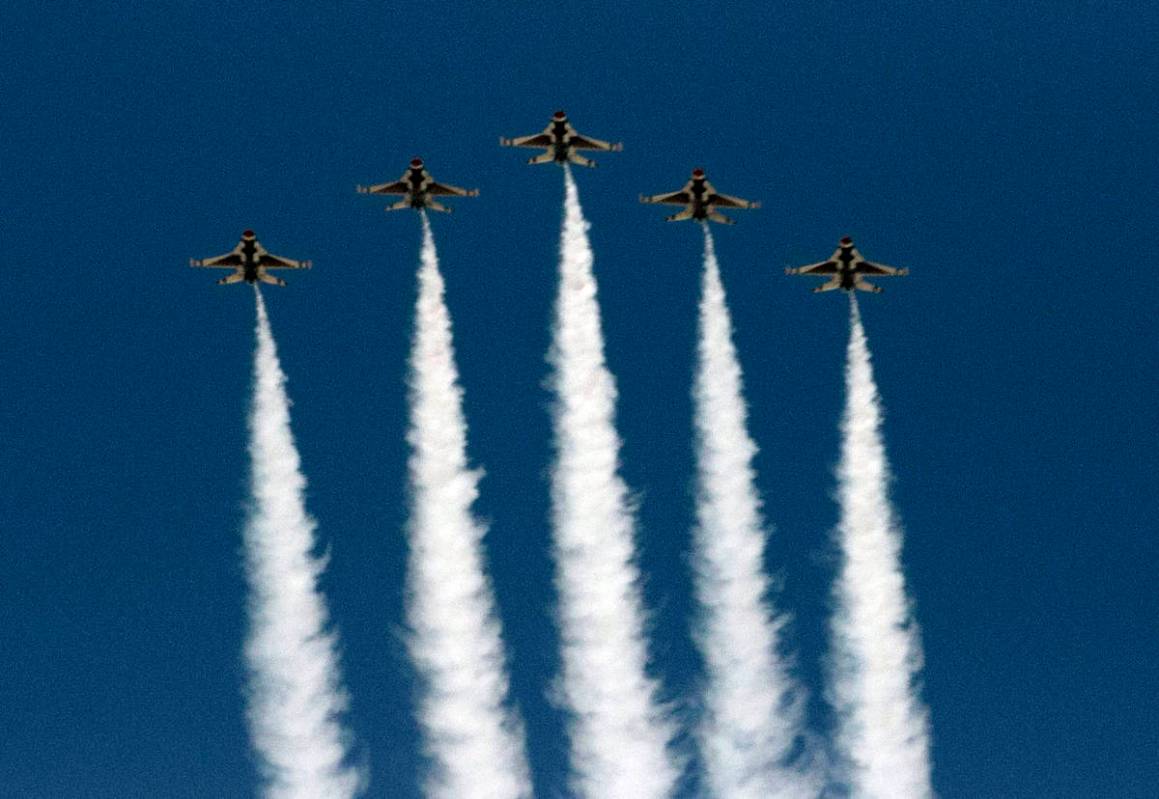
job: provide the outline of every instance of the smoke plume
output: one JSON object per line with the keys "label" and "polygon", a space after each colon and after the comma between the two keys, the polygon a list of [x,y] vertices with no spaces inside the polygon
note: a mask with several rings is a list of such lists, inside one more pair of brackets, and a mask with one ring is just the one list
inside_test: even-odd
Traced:
{"label": "smoke plume", "polygon": [[250,627],[245,653],[248,667],[248,717],[252,743],[261,760],[268,799],[345,799],[359,794],[364,779],[348,763],[350,738],[341,718],[348,704],[340,675],[335,634],[330,631],[326,604],[317,584],[325,562],[314,555],[314,522],[304,508],[305,481],[290,426],[289,402],[264,302],[255,287],[257,313],[254,391],[250,418],[252,473],[252,503],[245,531]]}
{"label": "smoke plume", "polygon": [[444,287],[430,224],[424,212],[418,300],[410,366],[410,476],[412,500],[407,611],[411,629],[410,650],[424,684],[419,715],[432,765],[425,795],[450,799],[517,799],[531,795],[520,722],[507,706],[508,683],[504,655],[491,587],[485,575],[480,543],[485,531],[470,509],[478,494],[479,473],[468,467],[466,453],[467,431],[454,355],[450,317],[444,299]]}
{"label": "smoke plume", "polygon": [[657,702],[657,684],[645,674],[648,657],[638,570],[634,564],[634,520],[628,508],[626,487],[618,475],[619,439],[614,426],[615,385],[607,368],[587,226],[571,171],[565,167],[565,207],[561,237],[560,280],[550,357],[555,398],[553,419],[557,453],[552,474],[553,523],[562,646],[562,693],[569,707],[573,788],[579,796],[603,799],[657,799],[671,795],[679,773],[668,752],[672,728]]}
{"label": "smoke plume", "polygon": [[770,587],[761,563],[766,535],[752,462],[757,450],[747,432],[741,370],[732,340],[732,326],[710,230],[703,224],[705,243],[703,283],[699,317],[698,362],[693,389],[698,469],[698,499],[693,561],[696,574],[696,593],[702,610],[697,637],[706,662],[705,718],[699,733],[711,793],[722,799],[793,799],[817,796],[817,786],[787,763],[802,727],[798,691],[777,651],[782,623],[764,603]]}
{"label": "smoke plume", "polygon": [[838,471],[841,518],[838,533],[844,562],[835,588],[836,612],[832,623],[835,651],[833,692],[840,718],[839,741],[849,769],[848,782],[854,796],[869,799],[929,799],[931,795],[928,715],[916,685],[921,666],[919,631],[910,614],[900,562],[902,533],[888,499],[889,469],[880,432],[881,410],[865,334],[855,297],[851,294],[851,330],[847,355],[846,380],[847,401],[842,424],[842,453]]}

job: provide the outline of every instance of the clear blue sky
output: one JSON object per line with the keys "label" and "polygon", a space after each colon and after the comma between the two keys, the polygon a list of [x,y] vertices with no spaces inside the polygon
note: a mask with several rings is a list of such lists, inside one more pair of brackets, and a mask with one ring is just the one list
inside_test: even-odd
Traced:
{"label": "clear blue sky", "polygon": [[419,221],[354,192],[355,184],[394,179],[417,153],[439,179],[482,190],[435,223],[455,326],[473,459],[486,469],[479,510],[491,523],[488,550],[540,796],[557,796],[566,784],[562,719],[547,693],[557,666],[545,475],[550,456],[546,353],[562,191],[560,172],[498,147],[497,137],[537,132],[561,106],[583,132],[626,144],[579,178],[596,254],[610,364],[620,381],[624,474],[640,500],[641,546],[658,672],[671,699],[691,701],[701,665],[690,640],[691,380],[701,236],[694,226],[665,225],[636,195],[678,189],[692,166],[704,166],[720,190],[764,201],[716,238],[746,377],[761,487],[775,532],[769,549],[817,733],[832,723],[821,694],[836,511],[832,498],[847,312],[843,296],[809,294],[813,281],[783,277],[783,266],[821,259],[848,233],[867,257],[912,269],[862,305],[884,400],[909,583],[924,636],[936,788],[942,797],[1153,797],[1158,783],[1157,398],[1154,268],[1159,11],[1153,3],[983,3],[583,4],[467,9],[466,4],[13,3],[0,8],[0,153],[0,375],[0,796],[65,798],[252,796],[256,782],[241,703],[245,595],[240,559],[253,302],[247,287],[213,287],[214,273],[186,268],[187,259],[225,252],[249,226],[272,251],[316,263],[266,294],[286,371],[313,512],[332,557],[325,585],[341,635],[355,736],[372,772],[371,797],[416,797],[420,764],[410,668],[401,644],[405,501],[405,379]]}

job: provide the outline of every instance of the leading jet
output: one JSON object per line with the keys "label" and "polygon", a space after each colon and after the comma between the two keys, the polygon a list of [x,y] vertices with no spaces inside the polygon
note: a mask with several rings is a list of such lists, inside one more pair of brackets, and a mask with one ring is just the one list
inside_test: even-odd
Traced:
{"label": "leading jet", "polygon": [[545,148],[545,152],[528,160],[528,164],[540,164],[553,162],[563,165],[569,162],[592,168],[598,166],[595,162],[577,153],[576,150],[622,151],[623,147],[622,143],[612,143],[581,135],[571,125],[565,112],[561,110],[554,114],[549,125],[539,134],[513,138],[500,138],[500,145],[510,147]]}
{"label": "leading jet", "polygon": [[666,221],[679,221],[691,219],[703,222],[707,220],[723,224],[735,224],[735,220],[727,217],[717,211],[717,207],[748,209],[760,208],[760,203],[717,193],[715,187],[708,181],[704,169],[696,168],[692,170],[690,179],[680,191],[665,194],[651,195],[640,195],[640,202],[648,204],[665,204],[686,206],[684,210],[676,214],[666,217]]}
{"label": "leading jet", "polygon": [[478,196],[478,189],[466,189],[436,182],[425,168],[423,160],[417,156],[410,161],[408,170],[396,182],[356,187],[358,193],[382,195],[402,195],[402,199],[386,208],[387,212],[409,208],[419,210],[426,209],[449,213],[453,211],[432,198],[436,196]]}
{"label": "leading jet", "polygon": [[882,288],[864,280],[865,276],[885,277],[906,275],[910,271],[906,268],[896,268],[867,261],[861,256],[850,237],[846,236],[840,240],[839,247],[828,260],[797,268],[786,268],[785,273],[789,275],[816,275],[830,277],[827,282],[813,289],[814,293],[841,289],[848,292],[857,290],[875,293],[880,293]]}
{"label": "leading jet", "polygon": [[313,265],[309,260],[299,261],[270,254],[256,239],[253,230],[245,230],[237,246],[228,253],[208,259],[190,259],[190,265],[194,267],[235,269],[234,273],[216,281],[218,285],[237,283],[243,281],[253,284],[259,281],[270,285],[286,286],[285,281],[268,273],[269,269],[309,269]]}

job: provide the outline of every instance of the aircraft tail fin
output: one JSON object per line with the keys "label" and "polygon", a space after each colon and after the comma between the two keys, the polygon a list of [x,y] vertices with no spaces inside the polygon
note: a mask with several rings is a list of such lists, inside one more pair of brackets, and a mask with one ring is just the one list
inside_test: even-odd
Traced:
{"label": "aircraft tail fin", "polygon": [[593,161],[573,151],[569,151],[568,160],[572,163],[591,168],[596,168],[597,164]]}
{"label": "aircraft tail fin", "polygon": [[385,208],[387,212],[407,209],[411,207],[410,199],[405,198]]}
{"label": "aircraft tail fin", "polygon": [[216,282],[217,285],[225,285],[240,282],[244,279],[244,274],[240,272],[235,272],[221,279]]}
{"label": "aircraft tail fin", "polygon": [[830,291],[841,288],[841,284],[839,276],[834,278],[821,285],[814,288],[812,292],[816,293]]}
{"label": "aircraft tail fin", "polygon": [[721,224],[734,225],[736,221],[718,212],[713,211],[707,214],[707,218],[712,221]]}
{"label": "aircraft tail fin", "polygon": [[527,163],[531,165],[550,163],[555,160],[553,154],[550,150],[542,154],[528,159]]}
{"label": "aircraft tail fin", "polygon": [[858,279],[853,286],[858,290],[873,293],[880,293],[884,290],[881,287],[871,283],[862,279]]}
{"label": "aircraft tail fin", "polygon": [[688,220],[693,218],[693,211],[690,207],[683,211],[666,217],[666,221],[672,222]]}
{"label": "aircraft tail fin", "polygon": [[452,209],[432,199],[428,198],[425,203],[425,209],[446,213],[451,213]]}

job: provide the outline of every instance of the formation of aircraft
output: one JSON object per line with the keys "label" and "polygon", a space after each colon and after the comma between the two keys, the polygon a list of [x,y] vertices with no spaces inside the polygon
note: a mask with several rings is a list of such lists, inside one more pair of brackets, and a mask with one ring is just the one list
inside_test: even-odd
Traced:
{"label": "formation of aircraft", "polygon": [[406,172],[396,182],[365,186],[358,185],[356,189],[358,193],[381,195],[402,195],[402,199],[385,209],[391,211],[409,208],[418,210],[425,209],[449,213],[453,210],[432,199],[437,196],[478,196],[478,189],[465,189],[435,181],[425,167],[422,159],[416,156],[412,159]]}
{"label": "formation of aircraft", "polygon": [[640,202],[650,204],[664,204],[685,206],[684,210],[676,214],[666,217],[666,221],[679,221],[684,220],[711,221],[723,224],[735,224],[735,220],[730,219],[717,211],[717,207],[747,209],[760,208],[760,203],[718,193],[715,188],[707,179],[705,172],[701,167],[692,170],[690,179],[681,190],[672,193],[653,195],[640,195]]}
{"label": "formation of aircraft", "polygon": [[865,276],[885,277],[908,275],[908,269],[891,267],[865,260],[855,246],[851,238],[847,236],[840,240],[839,245],[830,258],[824,261],[796,268],[786,268],[785,273],[789,275],[816,275],[829,278],[825,283],[813,289],[814,293],[841,289],[848,292],[857,290],[875,293],[880,293],[883,289],[865,280]]}
{"label": "formation of aircraft", "polygon": [[222,255],[205,259],[191,259],[190,265],[194,267],[234,269],[233,273],[217,281],[218,285],[237,283],[243,281],[250,284],[260,281],[271,285],[286,286],[285,281],[267,272],[272,269],[309,269],[312,265],[308,259],[300,261],[286,258],[269,253],[257,240],[252,230],[245,230],[239,242],[234,249]]}
{"label": "formation of aircraft", "polygon": [[512,147],[545,148],[545,152],[528,160],[529,165],[554,162],[560,164],[570,163],[593,168],[597,166],[595,162],[579,154],[577,150],[621,151],[623,147],[622,143],[611,143],[579,134],[570,123],[566,113],[561,110],[554,114],[549,124],[542,133],[513,138],[500,138],[500,145]]}
{"label": "formation of aircraft", "polygon": [[[571,163],[594,168],[596,163],[576,152],[581,150],[622,151],[622,144],[603,141],[579,134],[571,124],[565,111],[556,111],[543,133],[514,138],[500,138],[500,146],[542,148],[544,152],[529,159],[528,164],[558,163],[561,167]],[[850,293],[856,290],[878,293],[883,289],[865,280],[866,276],[883,277],[907,275],[909,270],[865,261],[848,236],[842,239],[830,259],[801,267],[784,269],[788,275],[815,275],[829,278],[814,289],[814,293],[840,289]],[[757,209],[761,203],[719,193],[708,180],[704,168],[692,169],[690,180],[679,191],[654,195],[640,195],[640,203],[684,206],[682,211],[666,217],[666,221],[694,220],[703,223],[735,224],[734,220],[720,213],[718,208]],[[219,285],[241,282],[286,286],[285,281],[268,273],[272,269],[302,269],[311,267],[311,261],[298,261],[270,254],[257,240],[252,230],[245,230],[237,246],[228,253],[208,259],[190,259],[193,267],[234,269],[233,273],[217,281]],[[433,198],[445,196],[478,196],[479,191],[436,182],[426,169],[422,159],[415,156],[404,174],[395,182],[356,187],[358,193],[401,196],[400,200],[386,207],[387,212],[409,208],[421,211],[430,210],[450,213],[452,209]]]}

